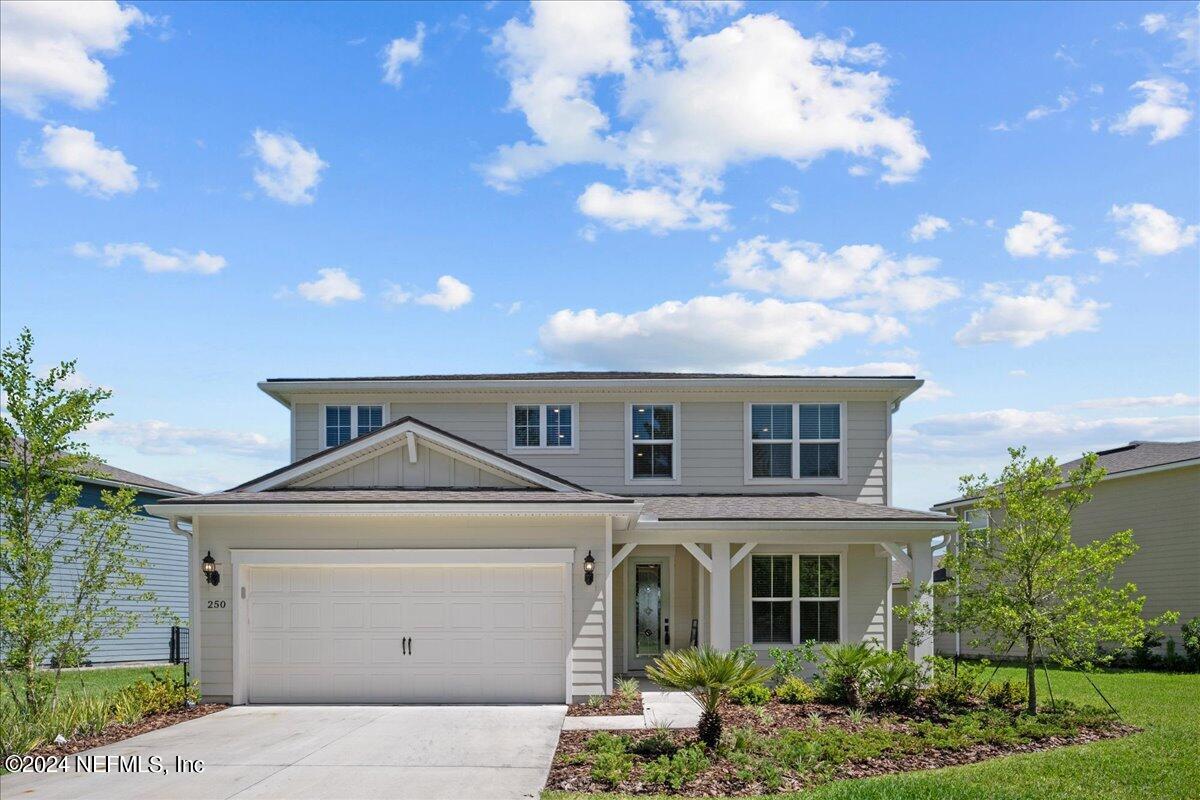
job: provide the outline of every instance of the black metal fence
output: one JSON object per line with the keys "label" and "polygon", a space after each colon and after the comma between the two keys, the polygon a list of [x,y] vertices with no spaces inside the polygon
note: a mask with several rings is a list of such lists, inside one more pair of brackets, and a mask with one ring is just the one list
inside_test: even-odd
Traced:
{"label": "black metal fence", "polygon": [[183,665],[184,675],[184,682],[187,683],[189,679],[190,645],[190,631],[189,627],[172,626],[169,644],[169,663]]}

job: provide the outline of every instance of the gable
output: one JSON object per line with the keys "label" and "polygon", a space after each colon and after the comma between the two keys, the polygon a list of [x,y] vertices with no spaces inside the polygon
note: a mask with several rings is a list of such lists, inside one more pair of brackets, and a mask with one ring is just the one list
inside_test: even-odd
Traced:
{"label": "gable", "polygon": [[288,485],[292,487],[321,488],[361,488],[384,487],[425,488],[473,488],[484,487],[507,488],[530,488],[533,484],[491,471],[479,465],[431,448],[417,440],[415,461],[410,459],[406,444],[394,446],[379,454],[348,465],[335,467]]}

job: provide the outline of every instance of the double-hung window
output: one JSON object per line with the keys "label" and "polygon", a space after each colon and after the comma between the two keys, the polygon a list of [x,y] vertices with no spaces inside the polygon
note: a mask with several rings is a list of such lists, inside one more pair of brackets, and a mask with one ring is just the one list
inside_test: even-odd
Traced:
{"label": "double-hung window", "polygon": [[510,450],[545,448],[565,450],[577,450],[577,407],[572,404],[515,404],[510,407]]}
{"label": "double-hung window", "polygon": [[326,405],[324,409],[325,447],[337,446],[351,439],[375,431],[384,425],[384,411],[382,405]]}
{"label": "double-hung window", "polygon": [[756,644],[798,644],[805,641],[836,642],[840,637],[840,555],[771,554],[750,556],[750,621],[752,641]]}
{"label": "double-hung window", "polygon": [[781,482],[799,480],[840,480],[843,476],[843,439],[844,409],[841,403],[751,403],[747,405],[746,481]]}
{"label": "double-hung window", "polygon": [[632,403],[628,406],[630,439],[627,443],[628,463],[627,476],[633,480],[648,480],[675,481],[678,475],[677,437],[678,433],[677,404]]}
{"label": "double-hung window", "polygon": [[963,519],[966,524],[966,531],[964,537],[965,546],[987,548],[989,541],[990,514],[987,509],[969,509],[964,512]]}

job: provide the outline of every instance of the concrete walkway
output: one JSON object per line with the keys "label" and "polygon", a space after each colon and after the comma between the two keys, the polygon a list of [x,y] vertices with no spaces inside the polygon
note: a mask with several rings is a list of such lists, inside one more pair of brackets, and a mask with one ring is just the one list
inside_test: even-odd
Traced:
{"label": "concrete walkway", "polygon": [[[544,785],[565,713],[565,706],[240,706],[87,752],[87,756],[139,756],[145,770],[156,755],[168,769],[167,774],[119,771],[114,761],[110,773],[9,774],[0,779],[0,794],[6,800],[24,798],[47,800],[211,800],[281,798],[292,800],[374,800],[378,798],[445,800],[537,797]],[[202,773],[190,774],[174,770],[175,758],[203,760]]]}
{"label": "concrete walkway", "polygon": [[566,717],[563,724],[563,730],[628,730],[661,727],[680,728],[692,728],[697,726],[701,710],[699,705],[690,693],[674,691],[644,691],[642,692],[643,704],[643,715],[631,715]]}

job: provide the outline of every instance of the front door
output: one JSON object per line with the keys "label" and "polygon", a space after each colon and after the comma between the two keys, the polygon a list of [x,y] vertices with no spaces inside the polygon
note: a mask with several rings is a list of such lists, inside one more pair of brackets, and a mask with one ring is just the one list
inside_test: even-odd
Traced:
{"label": "front door", "polygon": [[669,558],[629,558],[628,588],[626,596],[629,600],[626,618],[627,633],[626,638],[628,669],[642,670],[670,646],[669,568]]}

